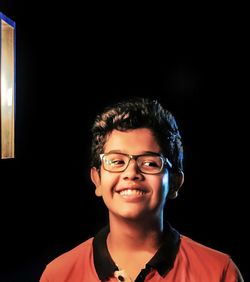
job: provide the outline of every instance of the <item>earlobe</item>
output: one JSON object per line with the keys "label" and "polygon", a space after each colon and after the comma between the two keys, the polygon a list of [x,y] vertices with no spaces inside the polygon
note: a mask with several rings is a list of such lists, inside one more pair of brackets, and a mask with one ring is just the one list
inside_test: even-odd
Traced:
{"label": "earlobe", "polygon": [[173,199],[177,198],[179,189],[180,189],[184,182],[184,174],[181,170],[180,172],[174,173],[170,175],[170,187],[168,197],[169,199]]}
{"label": "earlobe", "polygon": [[92,167],[91,170],[90,174],[92,182],[94,183],[95,187],[95,192],[96,196],[101,197],[102,195],[101,186],[101,182],[99,173],[97,169],[98,168]]}

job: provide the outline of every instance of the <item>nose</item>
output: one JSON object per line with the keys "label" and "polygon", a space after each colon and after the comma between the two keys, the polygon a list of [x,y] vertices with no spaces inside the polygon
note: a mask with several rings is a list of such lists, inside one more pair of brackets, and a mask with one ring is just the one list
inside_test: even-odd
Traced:
{"label": "nose", "polygon": [[137,163],[135,159],[130,159],[130,161],[126,169],[122,174],[123,174],[123,178],[126,179],[141,179],[143,176],[140,171],[138,167]]}

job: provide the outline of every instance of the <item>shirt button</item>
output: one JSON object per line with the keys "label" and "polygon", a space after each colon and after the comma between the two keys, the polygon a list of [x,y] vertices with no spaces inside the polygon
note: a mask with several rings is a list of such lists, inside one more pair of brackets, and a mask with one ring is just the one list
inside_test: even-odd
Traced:
{"label": "shirt button", "polygon": [[124,277],[120,275],[118,277],[119,282],[120,281],[125,281]]}

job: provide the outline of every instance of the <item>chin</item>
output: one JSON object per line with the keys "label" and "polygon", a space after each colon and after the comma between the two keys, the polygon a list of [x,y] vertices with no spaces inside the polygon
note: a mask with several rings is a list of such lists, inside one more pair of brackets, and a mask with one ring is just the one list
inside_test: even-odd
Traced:
{"label": "chin", "polygon": [[124,219],[134,221],[143,220],[144,222],[144,220],[149,218],[149,214],[144,211],[139,210],[135,211],[136,210],[131,211],[132,210],[128,211],[125,211],[121,212],[120,210],[119,215],[119,216]]}

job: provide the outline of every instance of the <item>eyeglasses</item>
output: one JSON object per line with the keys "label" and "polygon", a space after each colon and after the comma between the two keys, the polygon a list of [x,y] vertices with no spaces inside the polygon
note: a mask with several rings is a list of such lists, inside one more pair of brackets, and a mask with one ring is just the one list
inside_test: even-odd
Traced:
{"label": "eyeglasses", "polygon": [[138,155],[131,155],[123,153],[117,153],[109,152],[111,153],[100,154],[100,156],[104,170],[115,173],[118,172],[122,172],[126,170],[131,160],[133,159],[136,161],[139,171],[146,174],[156,174],[160,173],[165,165],[168,165],[172,169],[172,165],[168,159],[157,153],[153,153]]}

